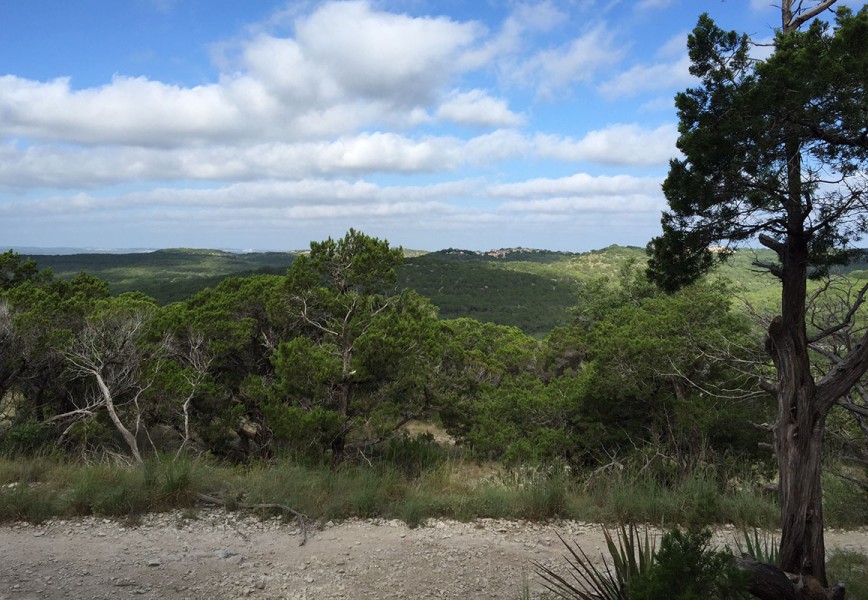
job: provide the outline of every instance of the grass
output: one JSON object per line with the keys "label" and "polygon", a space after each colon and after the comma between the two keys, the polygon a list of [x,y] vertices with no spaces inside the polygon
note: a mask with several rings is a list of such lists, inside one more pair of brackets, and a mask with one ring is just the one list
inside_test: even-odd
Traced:
{"label": "grass", "polygon": [[861,599],[868,598],[868,555],[849,550],[835,549],[827,557],[827,577],[831,585],[841,580],[846,583],[847,598]]}
{"label": "grass", "polygon": [[288,459],[240,466],[201,460],[172,461],[168,456],[134,468],[109,461],[85,464],[60,457],[46,457],[0,460],[0,521],[24,520],[39,521],[55,516],[96,515],[118,517],[134,516],[149,512],[191,508],[197,504],[197,492],[224,498],[229,508],[242,504],[285,504],[319,521],[376,517],[403,520],[412,526],[440,517],[465,521],[477,518],[527,519],[532,520],[566,519],[610,523],[633,521],[660,525],[733,523],[748,526],[769,526],[776,522],[777,509],[772,500],[758,495],[725,489],[707,475],[697,474],[672,487],[659,486],[652,479],[620,475],[598,480],[587,490],[580,475],[527,468],[510,472],[453,457],[411,475],[388,464],[360,465],[347,464],[338,469],[301,464]]}

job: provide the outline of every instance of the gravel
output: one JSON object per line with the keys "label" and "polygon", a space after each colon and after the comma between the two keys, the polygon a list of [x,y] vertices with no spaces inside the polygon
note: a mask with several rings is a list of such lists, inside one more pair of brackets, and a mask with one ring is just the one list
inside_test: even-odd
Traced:
{"label": "gravel", "polygon": [[[563,549],[556,533],[580,544],[589,555],[598,556],[604,543],[600,526],[576,522],[534,523],[483,519],[467,523],[435,519],[416,529],[394,520],[355,520],[322,524],[305,539],[295,522],[284,523],[278,519],[261,520],[248,514],[205,509],[192,514],[188,511],[149,515],[134,523],[97,518],[48,521],[39,525],[20,523],[0,527],[0,600],[153,598],[178,599],[317,599],[412,598],[416,599],[519,598],[526,583],[534,593],[541,588],[532,567],[534,561],[561,568]],[[868,552],[868,530],[828,533],[827,545]],[[718,541],[732,544],[734,532],[731,528],[717,532]]]}

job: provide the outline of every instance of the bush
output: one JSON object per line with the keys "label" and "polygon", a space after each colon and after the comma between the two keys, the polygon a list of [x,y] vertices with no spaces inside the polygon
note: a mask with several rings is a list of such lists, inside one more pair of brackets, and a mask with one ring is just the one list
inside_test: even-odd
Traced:
{"label": "bush", "polygon": [[384,462],[408,478],[416,478],[426,471],[432,470],[444,463],[449,455],[448,450],[435,442],[432,434],[427,432],[414,436],[400,434],[393,437],[380,447],[374,449],[373,459]]}
{"label": "bush", "polygon": [[709,530],[691,530],[685,533],[674,528],[663,537],[652,567],[630,581],[627,590],[628,600],[733,600],[751,597],[746,592],[746,575],[736,568],[734,556],[726,549],[714,550],[709,547],[711,535]]}
{"label": "bush", "polygon": [[0,435],[0,453],[9,456],[33,455],[53,445],[53,431],[34,420],[28,420],[12,425]]}

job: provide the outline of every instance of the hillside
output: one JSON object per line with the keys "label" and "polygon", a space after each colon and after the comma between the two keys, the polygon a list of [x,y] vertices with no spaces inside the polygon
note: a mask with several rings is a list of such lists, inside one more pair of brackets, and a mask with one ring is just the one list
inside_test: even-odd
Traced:
{"label": "hillside", "polygon": [[179,249],[166,249],[151,252],[118,254],[95,253],[60,255],[31,255],[41,268],[51,268],[55,276],[61,279],[70,279],[82,271],[107,281],[113,294],[118,294],[131,291],[139,291],[155,298],[161,305],[185,299],[202,289],[214,286],[228,276],[236,276],[257,272],[284,274],[296,254],[287,252],[243,253],[233,253],[217,250]]}
{"label": "hillside", "polygon": [[[622,266],[630,262],[642,263],[646,258],[643,248],[612,245],[606,248],[585,253],[570,253],[518,248],[496,250],[485,253],[452,249],[428,253],[409,250],[399,280],[400,287],[415,290],[438,306],[442,318],[470,317],[478,320],[519,327],[530,335],[543,336],[554,327],[568,323],[580,282],[599,277],[616,278]],[[113,293],[140,291],[154,297],[161,304],[182,300],[207,287],[212,287],[225,277],[259,273],[283,274],[291,263],[296,253],[276,252],[239,254],[216,250],[169,249],[145,253],[111,254],[32,255],[41,268],[50,267],[58,278],[70,279],[82,270],[107,281]],[[736,293],[754,304],[771,309],[778,302],[779,284],[769,275],[758,272],[751,264],[756,260],[771,261],[771,251],[747,249],[738,251],[712,275],[732,281]],[[868,278],[868,264],[863,259],[841,270],[858,279]]]}

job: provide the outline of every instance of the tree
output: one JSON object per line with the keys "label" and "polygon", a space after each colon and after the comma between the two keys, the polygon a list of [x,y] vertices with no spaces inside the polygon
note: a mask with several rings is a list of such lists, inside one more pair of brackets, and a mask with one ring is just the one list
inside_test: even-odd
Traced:
{"label": "tree", "polygon": [[678,94],[676,101],[680,122],[678,146],[684,158],[672,160],[663,188],[670,210],[662,216],[663,233],[649,244],[649,275],[669,291],[695,279],[741,242],[757,241],[774,252],[777,262],[756,264],[781,280],[781,313],[769,324],[766,348],[777,373],[776,381],[761,381],[761,386],[776,398],[775,448],[779,464],[782,531],[781,560],[783,569],[810,575],[826,584],[820,476],[825,423],[829,410],[868,370],[868,338],[863,337],[847,356],[817,379],[812,371],[809,344],[831,334],[833,327],[809,336],[806,324],[807,280],[852,257],[850,244],[868,232],[868,186],[864,175],[868,162],[868,112],[864,101],[868,82],[868,7],[856,13],[839,7],[835,29],[815,19],[805,31],[800,28],[834,4],[836,0],[823,0],[808,7],[793,0],[782,0],[782,27],[775,37],[773,54],[763,62],[751,60],[748,36],[721,30],[704,14],[688,40],[692,74],[701,79],[701,85]]}
{"label": "tree", "polygon": [[284,335],[272,322],[268,308],[280,294],[285,278],[273,274],[227,278],[214,288],[202,290],[187,300],[163,307],[151,322],[149,337],[152,344],[166,339],[170,359],[155,380],[151,392],[162,399],[161,405],[173,414],[163,417],[173,423],[173,415],[182,415],[184,424],[182,434],[186,439],[195,438],[218,455],[232,454],[242,459],[247,453],[266,452],[270,434],[264,426],[259,390],[264,382],[273,380],[275,372],[269,358]]}
{"label": "tree", "polygon": [[0,351],[0,393],[12,392],[11,396],[15,397],[18,418],[42,422],[53,415],[74,409],[71,399],[77,396],[76,384],[70,380],[62,350],[83,326],[85,317],[96,303],[109,297],[108,285],[94,277],[81,273],[69,281],[53,281],[44,270],[42,276],[18,279],[16,284],[0,292],[0,304],[6,307],[0,311],[4,338]]}
{"label": "tree", "polygon": [[[125,294],[117,298],[107,299],[97,304],[71,345],[65,352],[74,376],[94,381],[96,387],[74,411],[53,418],[58,419],[69,417],[91,417],[102,407],[107,412],[114,426],[124,440],[137,463],[143,461],[137,437],[145,427],[140,399],[148,384],[144,378],[145,364],[150,358],[142,352],[141,344],[147,321],[156,308],[151,299],[137,294]],[[125,423],[120,409],[123,404],[132,408],[128,411],[133,425]]]}
{"label": "tree", "polygon": [[50,281],[52,277],[52,273],[50,269],[39,270],[37,264],[31,257],[23,260],[19,254],[11,249],[0,255],[0,291],[6,290],[21,284],[26,281],[32,281],[36,283],[46,283]]}
{"label": "tree", "polygon": [[342,239],[311,243],[310,254],[297,257],[288,271],[284,299],[274,307],[289,324],[296,338],[280,342],[272,359],[277,377],[277,392],[284,407],[271,406],[275,418],[289,410],[318,414],[325,431],[329,432],[332,461],[339,462],[345,458],[349,433],[364,429],[368,435],[352,443],[358,450],[381,441],[403,423],[422,416],[430,403],[428,383],[436,353],[436,310],[416,293],[397,289],[397,272],[403,261],[402,248],[390,248],[387,241],[370,237],[351,229]]}

